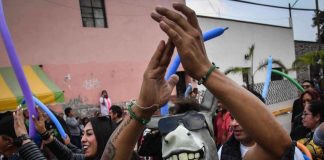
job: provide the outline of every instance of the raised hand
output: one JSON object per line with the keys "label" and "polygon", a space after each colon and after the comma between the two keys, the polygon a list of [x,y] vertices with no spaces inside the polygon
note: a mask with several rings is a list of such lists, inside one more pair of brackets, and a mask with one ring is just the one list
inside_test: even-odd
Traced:
{"label": "raised hand", "polygon": [[162,30],[168,35],[170,39],[175,45],[179,53],[181,60],[182,65],[189,74],[191,76],[197,80],[201,78],[205,75],[212,64],[208,59],[202,39],[202,33],[200,28],[198,22],[195,12],[183,4],[177,3],[173,4],[173,9],[180,11],[186,18],[174,11],[167,8],[161,7],[156,7],[156,13],[151,13],[151,17],[159,23]]}
{"label": "raised hand", "polygon": [[158,47],[150,61],[150,62],[143,76],[143,80],[141,88],[140,95],[138,99],[138,104],[144,107],[148,107],[155,104],[161,106],[166,103],[169,99],[172,91],[178,81],[178,77],[174,74],[167,82],[164,78],[166,70],[170,62],[172,55],[174,46],[170,40],[165,45],[165,41],[161,41],[158,46]]}
{"label": "raised hand", "polygon": [[18,137],[24,134],[27,134],[27,130],[25,126],[23,113],[23,109],[19,107],[15,112],[13,112],[14,123],[14,127],[17,138]]}
{"label": "raised hand", "polygon": [[46,131],[45,123],[45,119],[43,113],[42,114],[40,110],[37,106],[36,109],[38,113],[38,118],[39,116],[38,120],[35,116],[32,116],[33,122],[34,120],[35,127],[38,133],[42,134],[43,133]]}

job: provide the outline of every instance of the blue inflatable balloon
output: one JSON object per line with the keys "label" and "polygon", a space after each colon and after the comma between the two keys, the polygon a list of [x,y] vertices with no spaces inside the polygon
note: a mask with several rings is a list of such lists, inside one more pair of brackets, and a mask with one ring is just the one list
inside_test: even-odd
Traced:
{"label": "blue inflatable balloon", "polygon": [[184,96],[185,94],[185,98],[189,97],[189,95],[192,90],[192,85],[190,84],[187,86]]}
{"label": "blue inflatable balloon", "polygon": [[[224,28],[216,28],[206,32],[203,35],[203,40],[206,41],[210,40],[211,39],[219,36],[223,34],[226,29],[227,31],[228,27]],[[177,54],[171,64],[165,76],[165,79],[168,80],[169,80],[172,75],[175,74],[180,64],[180,58],[179,54]],[[168,109],[168,107],[166,103],[162,108],[161,107],[160,113],[162,116],[167,115],[169,114]]]}
{"label": "blue inflatable balloon", "polygon": [[[65,139],[67,138],[67,135],[62,126],[54,114],[48,109],[46,105],[45,105],[39,100],[35,97],[33,95],[33,100],[35,103],[37,105],[46,113],[55,125],[59,132],[62,138]],[[21,104],[24,104],[25,102],[25,100],[23,100]]]}
{"label": "blue inflatable balloon", "polygon": [[266,75],[266,79],[264,83],[264,86],[262,92],[262,96],[265,100],[266,99],[270,83],[271,79],[272,67],[272,58],[271,55],[268,59],[267,71]]}

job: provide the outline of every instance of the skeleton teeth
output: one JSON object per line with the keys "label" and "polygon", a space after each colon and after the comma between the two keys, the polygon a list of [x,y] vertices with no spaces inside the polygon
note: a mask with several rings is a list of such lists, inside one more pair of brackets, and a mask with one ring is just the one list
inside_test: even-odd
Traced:
{"label": "skeleton teeth", "polygon": [[179,154],[179,160],[188,160],[188,156],[187,153],[183,153]]}
{"label": "skeleton teeth", "polygon": [[194,159],[194,155],[195,154],[191,153],[189,154],[188,155],[189,160],[190,159]]}
{"label": "skeleton teeth", "polygon": [[177,155],[173,155],[172,158],[172,160],[178,160],[178,156]]}
{"label": "skeleton teeth", "polygon": [[199,158],[200,157],[200,153],[195,153],[195,158]]}

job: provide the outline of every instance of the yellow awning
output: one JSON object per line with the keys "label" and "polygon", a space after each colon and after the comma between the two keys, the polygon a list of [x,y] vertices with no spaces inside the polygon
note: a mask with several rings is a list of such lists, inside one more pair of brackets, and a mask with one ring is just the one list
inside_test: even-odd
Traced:
{"label": "yellow awning", "polygon": [[[26,77],[31,90],[32,90],[33,95],[37,97],[41,101],[45,104],[48,104],[60,102],[64,102],[64,96],[63,91],[56,86],[47,76],[42,69],[38,66],[23,66],[24,73]],[[23,98],[23,95],[20,87],[13,70],[11,67],[0,68],[0,112],[11,110],[15,110],[16,108],[21,102]]]}

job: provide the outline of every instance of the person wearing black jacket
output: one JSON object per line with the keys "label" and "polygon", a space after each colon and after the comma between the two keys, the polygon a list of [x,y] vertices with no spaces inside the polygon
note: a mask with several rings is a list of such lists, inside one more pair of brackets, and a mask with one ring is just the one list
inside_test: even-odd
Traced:
{"label": "person wearing black jacket", "polygon": [[[42,137],[44,143],[56,157],[60,160],[85,160],[83,159],[92,160],[96,160],[100,159],[103,152],[106,144],[110,136],[115,129],[116,125],[109,117],[105,116],[101,117],[94,117],[90,118],[90,120],[86,125],[84,129],[84,134],[81,140],[83,148],[83,153],[75,153],[68,147],[52,135]],[[39,119],[33,118],[35,125],[37,131],[42,135],[47,135],[47,131],[45,126],[44,119],[43,115],[38,111],[40,116],[39,115]],[[66,144],[70,145],[69,143]]]}
{"label": "person wearing black jacket", "polygon": [[5,159],[28,160],[46,160],[45,156],[43,155],[37,145],[29,138],[24,122],[23,112],[21,108],[19,108],[13,113],[8,112],[8,114],[5,114],[4,117],[1,117],[0,122],[0,155],[3,154]]}

